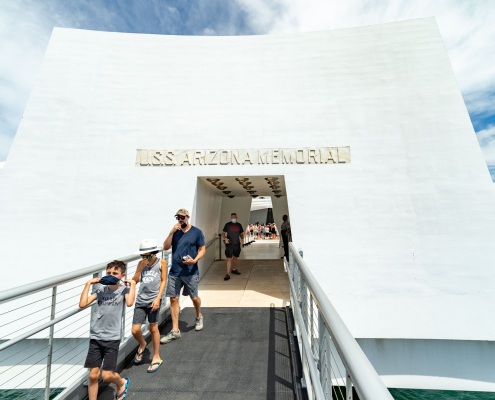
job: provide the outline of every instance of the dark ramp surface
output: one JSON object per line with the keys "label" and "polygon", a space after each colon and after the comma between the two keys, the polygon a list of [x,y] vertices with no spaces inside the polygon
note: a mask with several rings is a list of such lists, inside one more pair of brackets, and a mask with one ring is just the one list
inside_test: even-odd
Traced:
{"label": "dark ramp surface", "polygon": [[[150,358],[149,345],[144,357],[144,363],[139,366],[129,366],[122,372],[122,376],[132,378],[127,399],[216,399],[294,399],[291,364],[285,310],[274,308],[203,308],[204,330],[199,332],[194,331],[195,313],[193,308],[185,308],[180,315],[180,326],[182,338],[161,346],[160,353],[164,362],[158,372],[151,374],[146,373]],[[162,331],[162,335],[166,334],[171,328],[169,321]]]}

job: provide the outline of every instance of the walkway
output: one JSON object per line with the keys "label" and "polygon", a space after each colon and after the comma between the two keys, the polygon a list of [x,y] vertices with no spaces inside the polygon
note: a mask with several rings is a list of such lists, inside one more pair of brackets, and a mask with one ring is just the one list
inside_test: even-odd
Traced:
{"label": "walkway", "polygon": [[[227,281],[222,280],[226,273],[226,260],[214,262],[200,281],[199,291],[202,302],[202,307],[284,307],[289,305],[289,286],[287,275],[283,268],[283,261],[279,258],[283,252],[278,245],[278,240],[262,240],[242,248],[241,256],[237,265],[241,275],[231,275],[231,279]],[[183,304],[184,307],[192,307],[192,304],[188,298]]]}
{"label": "walkway", "polygon": [[[198,332],[194,331],[195,314],[189,299],[183,302],[180,318],[181,339],[161,346],[161,352],[164,362],[159,371],[153,374],[145,373],[150,359],[150,345],[145,352],[143,365],[137,366],[130,365],[122,372],[122,376],[132,378],[128,399],[176,399],[180,400],[213,399],[294,399],[289,342],[285,309],[289,302],[289,287],[277,241],[262,241],[244,247],[238,265],[241,276],[232,275],[230,280],[224,282],[225,260],[215,262],[208,270],[200,282],[200,294],[204,319],[204,331]],[[104,400],[113,398],[114,390],[108,389],[98,397]],[[162,329],[162,335],[170,331],[170,322]]]}

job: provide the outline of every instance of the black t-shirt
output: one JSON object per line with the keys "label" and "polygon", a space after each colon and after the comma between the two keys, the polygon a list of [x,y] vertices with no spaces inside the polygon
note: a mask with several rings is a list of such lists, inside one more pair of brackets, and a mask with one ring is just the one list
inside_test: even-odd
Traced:
{"label": "black t-shirt", "polygon": [[242,225],[239,223],[227,222],[224,227],[222,231],[226,233],[226,237],[230,240],[230,244],[236,245],[240,244],[240,234],[244,232]]}

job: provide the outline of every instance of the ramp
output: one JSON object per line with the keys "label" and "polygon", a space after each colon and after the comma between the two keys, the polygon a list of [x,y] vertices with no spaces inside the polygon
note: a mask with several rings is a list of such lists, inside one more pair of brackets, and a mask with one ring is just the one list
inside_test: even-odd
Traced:
{"label": "ramp", "polygon": [[[185,308],[180,315],[180,326],[182,338],[161,347],[161,352],[164,362],[160,370],[153,374],[148,374],[146,370],[150,361],[150,350],[146,348],[143,364],[138,366],[128,365],[121,375],[132,378],[128,399],[185,399],[189,400],[202,399],[220,400],[225,399],[295,399],[285,310],[281,308],[204,308],[202,312],[204,316],[204,330],[199,332],[194,331],[195,312],[193,308]],[[170,322],[163,328],[163,333],[170,331]],[[111,399],[103,392],[98,399]]]}

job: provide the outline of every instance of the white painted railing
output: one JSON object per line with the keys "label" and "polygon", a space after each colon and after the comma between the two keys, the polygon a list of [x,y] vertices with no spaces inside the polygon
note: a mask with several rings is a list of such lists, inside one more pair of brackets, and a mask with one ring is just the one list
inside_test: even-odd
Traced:
{"label": "white painted railing", "polygon": [[394,400],[360,347],[343,322],[319,284],[306,265],[300,253],[291,241],[289,245],[289,264],[285,263],[289,278],[291,289],[291,304],[300,350],[305,382],[309,398],[319,400],[336,398],[341,399],[352,400],[352,387],[354,387],[360,400]]}

